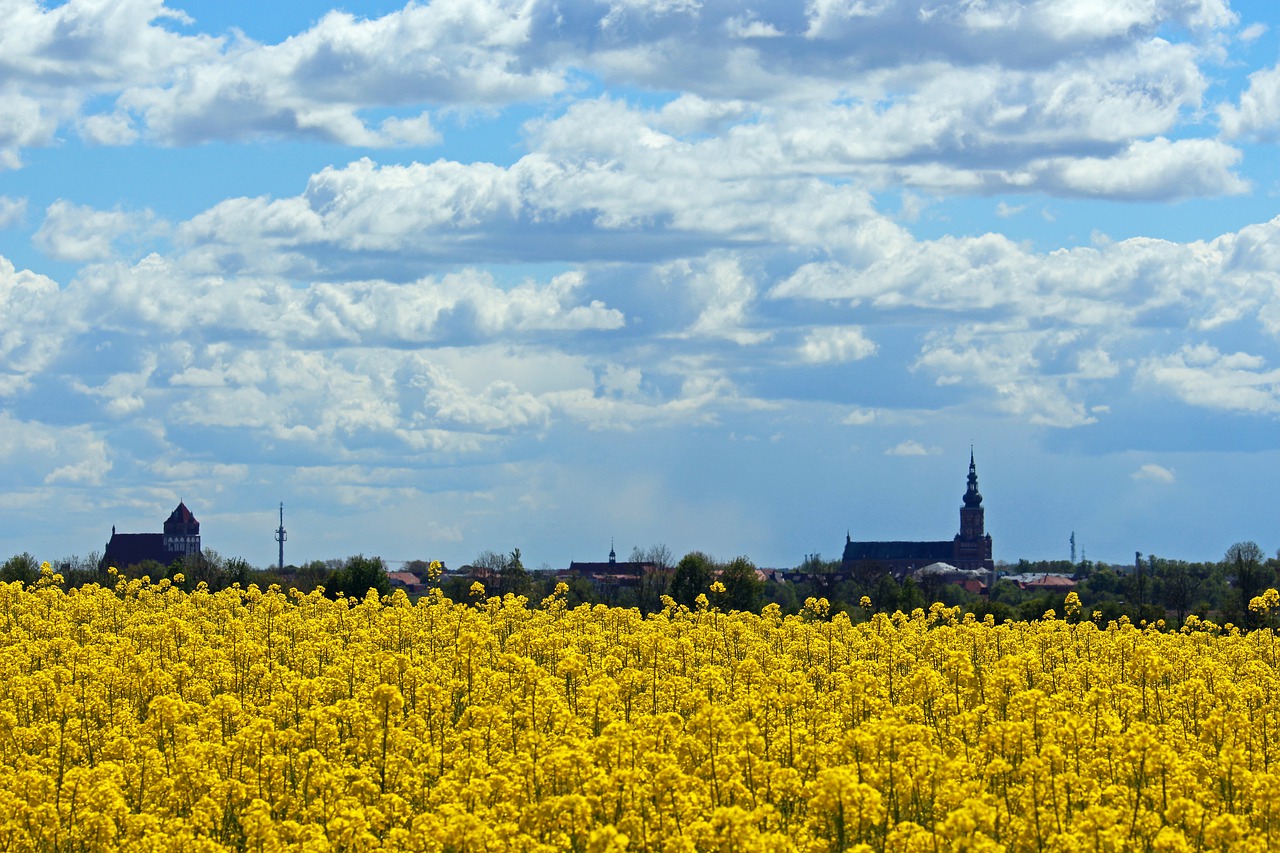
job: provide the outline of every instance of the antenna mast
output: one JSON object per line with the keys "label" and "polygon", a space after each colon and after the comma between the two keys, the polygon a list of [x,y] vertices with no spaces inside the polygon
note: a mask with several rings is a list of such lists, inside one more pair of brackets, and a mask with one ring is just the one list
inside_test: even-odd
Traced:
{"label": "antenna mast", "polygon": [[283,572],[284,566],[284,544],[287,538],[286,532],[283,523],[283,504],[281,501],[280,506],[280,525],[275,534],[275,539],[279,544],[279,571]]}

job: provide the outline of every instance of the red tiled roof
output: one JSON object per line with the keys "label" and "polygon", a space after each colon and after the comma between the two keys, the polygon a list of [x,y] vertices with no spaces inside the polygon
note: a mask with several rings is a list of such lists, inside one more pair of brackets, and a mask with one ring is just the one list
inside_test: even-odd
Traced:
{"label": "red tiled roof", "polygon": [[198,522],[193,514],[181,500],[179,504],[172,512],[168,519],[168,523],[176,523],[193,524]]}

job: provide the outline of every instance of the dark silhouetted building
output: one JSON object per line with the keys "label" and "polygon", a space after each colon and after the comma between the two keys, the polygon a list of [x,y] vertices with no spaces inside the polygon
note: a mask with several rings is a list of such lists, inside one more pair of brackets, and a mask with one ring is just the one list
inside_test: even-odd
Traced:
{"label": "dark silhouetted building", "polygon": [[624,561],[620,563],[616,557],[616,553],[611,545],[608,562],[571,562],[568,569],[557,572],[558,579],[567,581],[578,578],[588,579],[597,589],[627,587],[633,587],[639,585],[644,577],[656,570],[656,566],[650,563]]}
{"label": "dark silhouetted building", "polygon": [[854,541],[847,535],[841,565],[842,573],[864,576],[887,573],[899,576],[940,561],[961,570],[994,570],[991,535],[985,533],[982,497],[978,489],[976,467],[971,451],[967,488],[960,511],[960,530],[953,539],[940,541]]}
{"label": "dark silhouetted building", "polygon": [[114,526],[101,563],[103,567],[112,566],[119,568],[137,565],[147,561],[153,561],[165,566],[189,556],[201,554],[200,533],[200,524],[184,503],[180,502],[163,525],[163,533],[117,533]]}

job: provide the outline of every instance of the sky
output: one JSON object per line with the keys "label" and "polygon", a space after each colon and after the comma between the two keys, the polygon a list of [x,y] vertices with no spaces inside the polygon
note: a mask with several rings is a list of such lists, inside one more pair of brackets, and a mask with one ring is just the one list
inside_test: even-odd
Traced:
{"label": "sky", "polygon": [[1273,3],[1218,0],[651,0],[224,3],[212,0],[0,0],[0,552],[54,560],[101,551],[112,532],[156,532],[180,499],[201,521],[204,547],[268,567],[283,502],[287,563],[360,555],[466,563],[481,552],[520,549],[525,566],[553,568],[655,545],[782,567],[840,554],[845,539],[951,539],[973,450],[996,560],[1067,559],[1073,532],[1083,557],[1124,563],[1140,553],[1212,561],[1238,540],[1280,548],[1276,486],[1280,460],[1280,11]]}

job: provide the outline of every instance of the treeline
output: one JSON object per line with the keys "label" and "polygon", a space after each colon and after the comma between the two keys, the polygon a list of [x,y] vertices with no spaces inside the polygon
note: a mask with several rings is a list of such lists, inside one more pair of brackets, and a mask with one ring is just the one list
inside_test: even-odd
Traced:
{"label": "treeline", "polygon": [[[188,556],[167,565],[151,560],[117,569],[113,576],[108,567],[100,567],[100,556],[94,553],[86,557],[73,556],[50,562],[51,568],[63,577],[63,586],[76,587],[90,583],[113,585],[119,577],[132,578],[149,577],[153,582],[167,579],[190,592],[203,583],[213,592],[238,584],[245,587],[253,583],[264,589],[273,584],[306,592],[322,587],[331,595],[363,596],[371,587],[382,595],[390,594],[392,587],[385,563],[381,558],[357,555],[340,560],[313,561],[302,566],[288,566],[283,573],[274,568],[263,570],[254,567],[242,558],[227,558],[210,549],[205,549],[202,553]],[[0,565],[0,582],[34,583],[39,577],[41,562],[28,552],[10,558]]]}
{"label": "treeline", "polygon": [[[996,583],[979,592],[934,576],[897,578],[885,572],[848,576],[838,562],[811,555],[792,571],[761,573],[746,555],[723,561],[696,550],[676,560],[665,545],[633,550],[629,562],[652,567],[637,577],[565,577],[547,568],[527,569],[519,547],[507,553],[484,551],[469,564],[438,579],[443,594],[456,601],[470,600],[479,581],[486,596],[512,594],[538,601],[550,595],[560,581],[568,583],[568,604],[604,604],[655,612],[663,609],[665,596],[693,609],[703,602],[723,610],[757,610],[776,603],[784,614],[799,613],[808,598],[826,598],[832,614],[845,611],[857,620],[872,612],[910,611],[936,601],[1000,621],[1036,619],[1051,609],[1061,612],[1066,589],[1050,591],[1025,587],[1006,576],[1048,573],[1072,577],[1085,613],[1104,622],[1121,618],[1179,626],[1191,615],[1250,628],[1258,617],[1248,609],[1250,600],[1276,584],[1280,574],[1280,552],[1270,557],[1254,541],[1233,544],[1219,561],[1199,563],[1139,554],[1133,564],[1021,560],[1016,564],[999,564]],[[286,571],[256,569],[241,558],[226,558],[208,549],[204,553],[166,566],[151,562],[123,568],[119,573],[127,577],[167,578],[190,590],[203,582],[212,590],[253,583],[265,588],[272,584],[307,592],[322,586],[330,596],[362,597],[370,588],[385,596],[394,588],[382,558],[359,555],[286,567]],[[50,561],[67,587],[116,581],[98,566],[98,555]],[[0,564],[0,581],[32,583],[39,577],[39,561],[25,552]],[[415,560],[403,568],[426,581],[429,563]]]}

